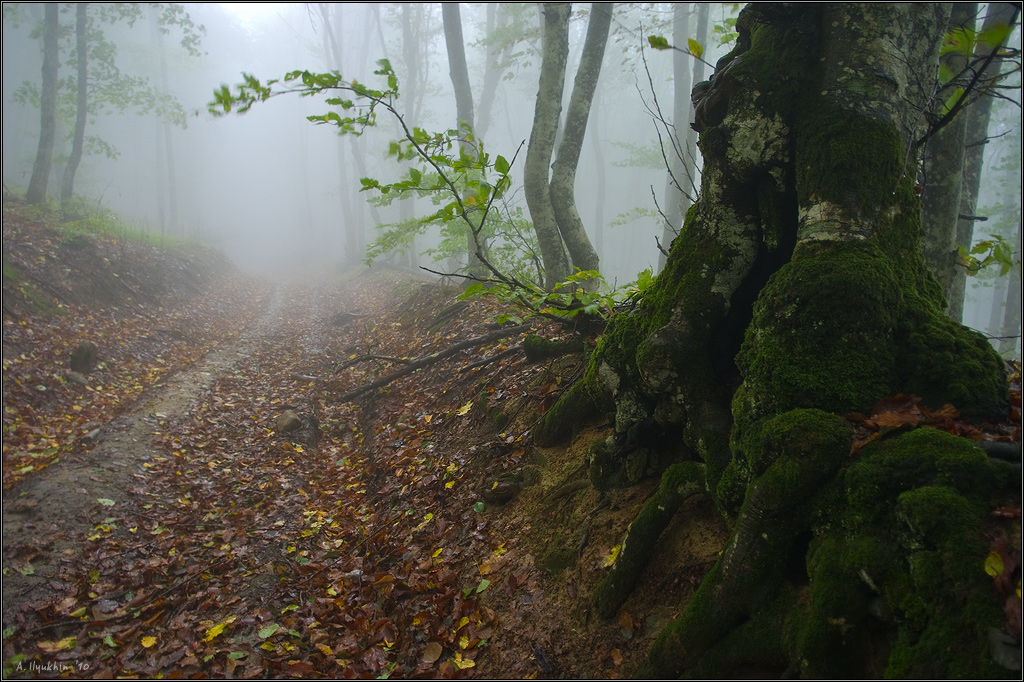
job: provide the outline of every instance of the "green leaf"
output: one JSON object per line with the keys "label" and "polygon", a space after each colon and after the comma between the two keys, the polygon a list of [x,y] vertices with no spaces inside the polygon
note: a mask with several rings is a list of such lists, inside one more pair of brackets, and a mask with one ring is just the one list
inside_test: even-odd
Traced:
{"label": "green leaf", "polygon": [[651,48],[659,50],[671,49],[671,46],[665,38],[661,36],[648,36],[648,41]]}
{"label": "green leaf", "polygon": [[262,628],[258,632],[258,634],[261,639],[266,639],[272,636],[277,632],[280,627],[277,623],[273,623]]}
{"label": "green leaf", "polygon": [[499,154],[495,160],[494,167],[497,172],[505,176],[509,171],[510,165],[506,159]]}
{"label": "green leaf", "polygon": [[477,501],[473,506],[474,511],[478,513],[482,513],[485,509],[485,503],[482,501]]}
{"label": "green leaf", "polygon": [[476,589],[476,593],[480,593],[488,588],[491,583],[491,581],[487,579],[482,579],[478,585]]}
{"label": "green leaf", "polygon": [[1006,42],[1013,30],[1012,26],[1005,24],[998,24],[978,34],[979,41],[989,46],[995,47],[1001,45]]}
{"label": "green leaf", "polygon": [[241,651],[232,651],[226,656],[230,659],[234,660],[238,660],[243,658],[247,656],[247,652]]}
{"label": "green leaf", "polygon": [[941,113],[944,115],[952,111],[963,96],[965,92],[963,88],[957,88],[949,98],[945,102]]}
{"label": "green leaf", "polygon": [[98,502],[102,505],[107,506],[113,506],[115,505],[115,501],[107,498],[98,498]]}
{"label": "green leaf", "polygon": [[703,55],[704,49],[702,45],[697,41],[691,38],[692,39],[688,39],[688,48],[690,53],[699,59]]}

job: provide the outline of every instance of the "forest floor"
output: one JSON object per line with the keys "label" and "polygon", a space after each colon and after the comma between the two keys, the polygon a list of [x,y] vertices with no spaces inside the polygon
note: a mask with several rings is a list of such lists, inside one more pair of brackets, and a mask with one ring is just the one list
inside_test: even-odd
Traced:
{"label": "forest floor", "polygon": [[[57,226],[13,202],[4,201],[3,677],[353,677],[612,678],[628,676],[642,661],[655,634],[680,612],[721,549],[728,532],[706,499],[692,499],[671,525],[635,593],[611,622],[590,612],[590,594],[607,569],[629,523],[658,481],[603,495],[591,489],[586,473],[587,445],[608,433],[601,423],[589,424],[569,447],[541,449],[531,445],[530,428],[583,369],[579,355],[529,365],[518,348],[525,330],[494,331],[498,306],[485,300],[456,301],[458,290],[405,271],[383,268],[345,272],[274,273],[273,282],[242,276],[212,252],[191,248],[158,249]],[[462,341],[486,336],[487,340],[357,397],[349,392]],[[69,371],[69,357],[84,342],[95,344],[98,364],[88,374]],[[535,322],[532,332],[554,338],[561,329]],[[285,412],[297,415],[297,430],[282,432]]]}

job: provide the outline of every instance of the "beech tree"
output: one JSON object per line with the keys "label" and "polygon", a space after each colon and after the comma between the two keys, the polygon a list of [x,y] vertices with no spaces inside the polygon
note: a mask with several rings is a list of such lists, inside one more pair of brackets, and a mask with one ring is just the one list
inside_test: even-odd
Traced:
{"label": "beech tree", "polygon": [[[68,3],[65,7],[75,9],[75,32],[64,35],[57,30],[58,19],[50,16],[57,6],[47,8],[44,24],[44,65],[42,83],[24,82],[12,93],[15,101],[41,107],[43,111],[39,153],[33,175],[41,174],[52,154],[57,118],[70,123],[72,132],[70,156],[63,172],[60,195],[65,204],[73,193],[74,180],[83,155],[94,152],[115,159],[119,154],[114,147],[98,137],[86,135],[86,121],[98,114],[123,113],[132,109],[154,114],[180,127],[186,127],[186,112],[175,98],[154,88],[147,78],[128,75],[120,70],[117,60],[117,46],[105,36],[103,26],[120,23],[131,27],[144,16],[146,5],[139,3]],[[181,45],[191,56],[197,56],[204,27],[194,24],[182,5],[174,3],[150,3],[149,8],[156,13],[159,30],[166,33],[173,26],[182,32]],[[75,78],[57,79],[57,71],[62,50],[61,37],[69,41],[62,49],[75,67]],[[41,201],[45,196],[46,184],[41,177],[30,183],[29,202]],[[4,17],[15,23],[25,20],[18,5]],[[53,125],[48,121],[51,106],[55,111]]]}
{"label": "beech tree", "polygon": [[631,313],[615,315],[590,358],[588,370],[533,430],[538,446],[567,440],[579,426],[602,416],[614,424],[613,434],[591,446],[590,481],[603,491],[661,473],[661,485],[628,529],[614,566],[593,594],[596,611],[609,619],[617,613],[657,545],[659,536],[685,498],[709,494],[733,531],[718,560],[680,616],[660,633],[639,676],[721,678],[753,671],[756,676],[873,677],[1007,676],[1005,647],[994,635],[1007,623],[1002,604],[982,566],[989,551],[980,531],[993,509],[1019,493],[1019,472],[990,458],[973,442],[933,428],[910,428],[852,451],[853,427],[844,415],[870,412],[879,401],[894,396],[935,411],[952,404],[967,420],[1005,419],[1008,389],[1003,362],[983,337],[944,316],[944,296],[922,259],[920,201],[914,186],[927,94],[916,87],[921,72],[934,74],[951,7],[937,4],[752,4],[739,15],[737,46],[718,62],[711,80],[695,89],[695,125],[704,162],[700,191],[660,275]]}
{"label": "beech tree", "polygon": [[923,149],[922,180],[923,223],[924,231],[923,249],[926,262],[942,286],[948,302],[948,314],[957,321],[962,320],[966,272],[958,254],[957,246],[972,247],[977,199],[980,183],[980,171],[992,102],[1002,80],[1015,69],[1004,67],[1005,51],[1002,47],[1011,32],[1019,11],[1019,5],[1008,3],[992,3],[981,31],[975,29],[978,3],[954,3],[940,62],[939,87],[930,104],[930,114],[936,122]]}
{"label": "beech tree", "polygon": [[593,3],[588,31],[553,174],[549,173],[561,114],[561,106],[568,53],[568,28],[571,11],[571,3],[543,3],[542,10],[544,21],[542,62],[533,124],[524,169],[524,190],[539,243],[545,270],[545,286],[551,291],[571,273],[571,266],[588,271],[598,270],[598,257],[586,234],[575,207],[574,188],[575,172],[605,48],[611,17],[611,5]]}
{"label": "beech tree", "polygon": [[[450,76],[454,90],[458,122],[457,127],[460,132],[460,154],[466,154],[466,138],[472,135],[474,124],[474,110],[472,93],[466,59],[459,3],[445,2],[442,6],[443,21]],[[468,273],[477,276],[485,274],[480,262],[480,252],[486,253],[486,240],[479,235],[480,225],[466,230],[467,234]]]}
{"label": "beech tree", "polygon": [[45,200],[52,163],[52,157],[56,133],[57,84],[59,64],[58,46],[59,28],[58,3],[46,3],[43,36],[43,59],[40,102],[41,128],[39,143],[32,174],[26,196],[28,204],[38,204]]}

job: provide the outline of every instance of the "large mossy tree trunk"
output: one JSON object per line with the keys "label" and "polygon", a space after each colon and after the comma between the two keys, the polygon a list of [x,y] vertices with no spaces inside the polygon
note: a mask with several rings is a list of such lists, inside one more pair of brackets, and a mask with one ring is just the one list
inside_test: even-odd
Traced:
{"label": "large mossy tree trunk", "polygon": [[[711,81],[695,87],[695,123],[705,161],[700,198],[690,209],[664,269],[637,311],[613,318],[582,379],[538,426],[533,435],[541,446],[567,437],[587,413],[611,415],[615,434],[591,449],[590,474],[596,488],[626,483],[675,461],[701,461],[706,489],[732,525],[733,535],[681,617],[658,636],[642,674],[652,677],[758,675],[985,675],[1007,673],[986,656],[988,627],[1000,627],[1000,604],[984,571],[979,531],[995,497],[1020,487],[971,443],[927,428],[864,450],[851,460],[852,427],[840,415],[869,411],[881,397],[912,393],[934,408],[950,402],[971,419],[1005,415],[1007,388],[1003,364],[983,337],[946,318],[942,292],[922,259],[920,202],[914,190],[922,73],[934,73],[950,7],[936,4],[752,4],[739,15],[737,48],[719,61]],[[639,516],[629,530],[618,559],[643,568],[630,554],[630,544],[649,548],[651,531]],[[595,594],[599,614],[615,613],[622,590],[599,588]],[[630,580],[612,568],[617,585]]]}

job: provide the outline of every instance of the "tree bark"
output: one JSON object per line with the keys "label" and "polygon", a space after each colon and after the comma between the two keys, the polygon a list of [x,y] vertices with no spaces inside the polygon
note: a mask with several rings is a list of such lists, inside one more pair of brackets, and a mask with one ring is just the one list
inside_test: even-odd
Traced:
{"label": "tree bark", "polygon": [[87,9],[88,3],[77,3],[76,8],[76,41],[77,63],[77,99],[76,120],[71,153],[64,171],[60,198],[63,207],[72,198],[74,179],[83,154],[84,146],[84,135],[87,116],[88,78],[88,61],[86,31],[87,27]]}
{"label": "tree bark", "polygon": [[599,267],[599,258],[588,237],[576,207],[575,194],[575,179],[579,158],[586,133],[587,123],[602,64],[611,21],[613,3],[593,3],[586,37],[566,117],[563,136],[553,168],[549,190],[559,232],[569,252],[573,267],[586,271],[597,271]]}
{"label": "tree bark", "polygon": [[[1020,276],[1015,276],[1011,273],[1008,277],[1008,291],[1005,305],[998,349],[1002,356],[1008,358],[1015,357],[1020,358],[1021,348],[1021,338],[1022,282]],[[1024,242],[1022,240],[1022,224],[1018,216],[1015,254],[1019,265]]]}
{"label": "tree bark", "polygon": [[[957,228],[961,205],[961,192],[965,158],[965,137],[968,116],[964,111],[930,139],[924,151],[922,206],[923,239],[922,244],[925,260],[942,287],[947,301],[951,300],[958,265],[957,252]],[[977,13],[977,3],[954,3],[948,30],[966,29],[973,32]],[[953,73],[960,73],[967,64],[966,56],[956,51],[949,51],[939,61]],[[962,300],[957,312],[950,307],[946,310],[952,319],[960,321],[962,317]],[[951,93],[948,89],[940,91],[936,100],[940,105],[947,100]]]}
{"label": "tree bark", "polygon": [[524,190],[528,206],[540,247],[545,270],[545,287],[551,291],[571,273],[570,266],[558,228],[557,219],[551,202],[549,171],[560,114],[568,50],[568,24],[571,8],[568,3],[543,3],[542,13],[544,21],[543,32],[543,56],[533,124],[524,169]]}
{"label": "tree bark", "polygon": [[[471,137],[474,124],[474,107],[466,60],[459,3],[442,3],[445,38],[449,62],[449,71],[455,94],[459,131],[464,140]],[[483,226],[471,216],[471,226],[466,233],[469,275],[482,276],[487,272],[479,257],[486,254],[486,241],[480,232]],[[470,145],[463,141],[460,145],[460,153],[465,154]]]}
{"label": "tree bark", "polygon": [[[881,675],[873,653],[882,648],[884,675],[898,677],[1000,674],[996,664],[984,660],[989,628],[1006,621],[999,604],[990,606],[991,581],[953,578],[977,570],[988,551],[980,536],[995,496],[1019,493],[1019,475],[994,467],[975,445],[935,429],[917,429],[865,447],[852,459],[853,428],[841,414],[870,411],[880,399],[905,392],[935,409],[952,402],[970,420],[1005,419],[1008,405],[1004,365],[983,336],[946,318],[942,293],[922,259],[920,200],[914,191],[919,113],[925,103],[914,73],[934,69],[950,7],[936,4],[751,4],[739,14],[737,47],[718,62],[712,80],[697,92],[694,121],[705,161],[699,201],[691,208],[662,273],[645,294],[641,309],[613,317],[580,382],[544,417],[533,434],[540,447],[564,437],[590,418],[612,418],[614,433],[589,451],[590,477],[596,489],[623,485],[652,467],[649,443],[659,443],[658,465],[690,460],[703,464],[706,489],[734,532],[681,616],[658,636],[638,677],[757,677]],[[643,566],[627,553],[665,524],[634,520],[617,561]],[[598,613],[616,613],[604,596],[622,597],[616,588],[596,591]],[[678,492],[683,484],[669,467],[662,476],[662,489]],[[875,599],[892,615],[879,621],[870,613]],[[961,461],[971,474],[947,478]],[[922,532],[934,554],[920,556]],[[938,517],[950,520],[941,528],[927,524]]]}
{"label": "tree bark", "polygon": [[52,164],[52,157],[56,134],[57,79],[59,64],[58,46],[59,26],[59,3],[46,3],[45,8],[43,43],[43,55],[39,143],[30,182],[26,194],[26,201],[30,204],[38,204],[45,200]]}

